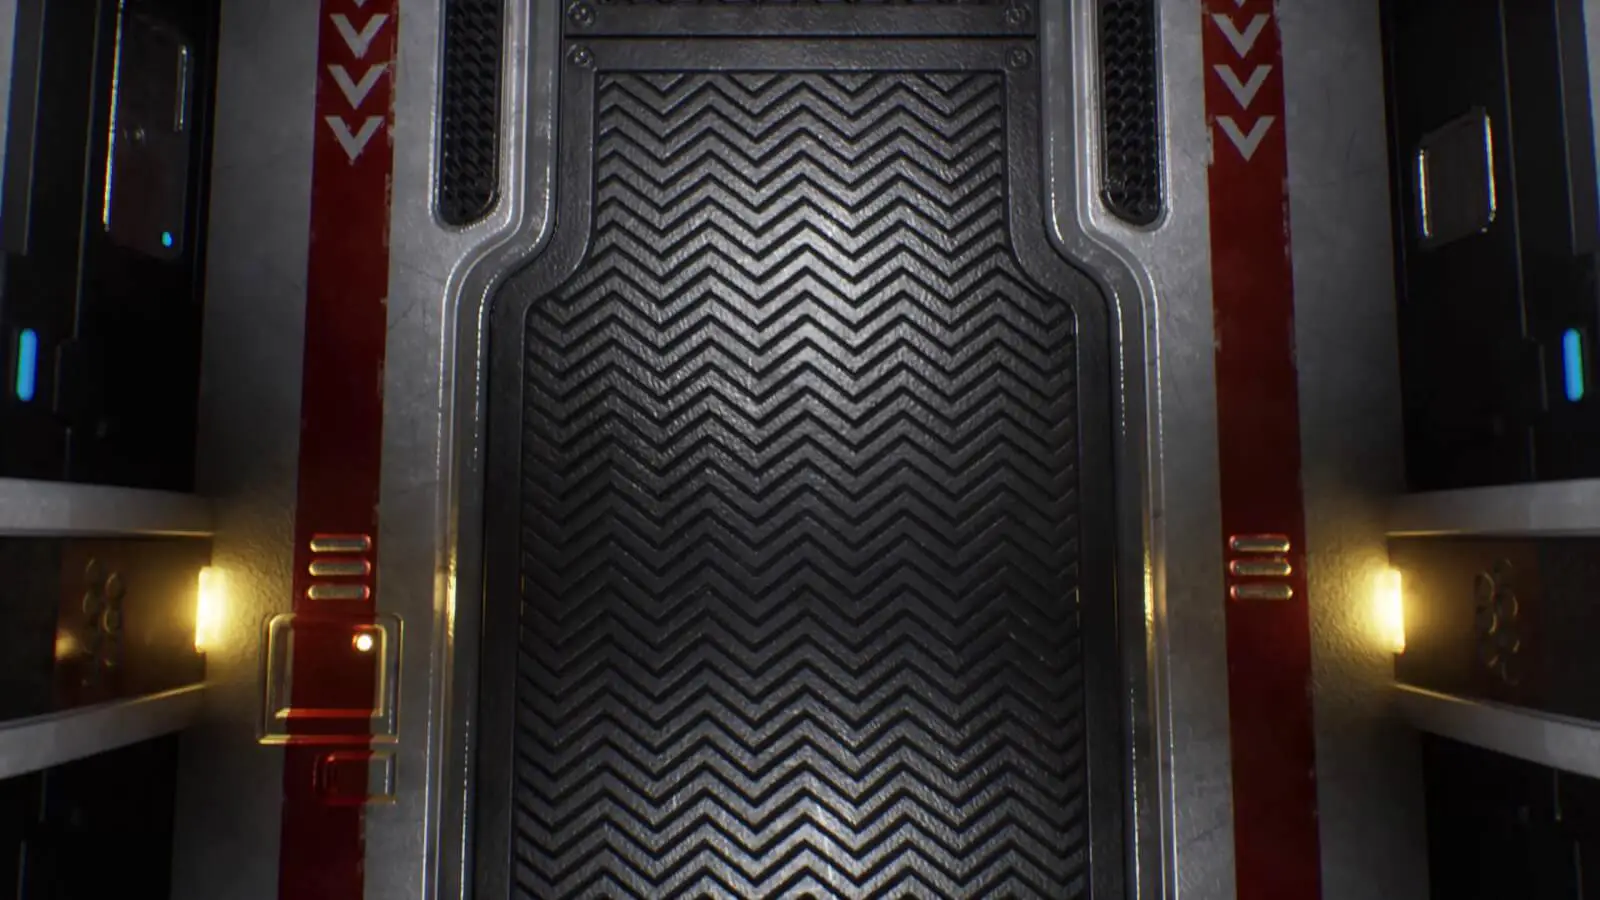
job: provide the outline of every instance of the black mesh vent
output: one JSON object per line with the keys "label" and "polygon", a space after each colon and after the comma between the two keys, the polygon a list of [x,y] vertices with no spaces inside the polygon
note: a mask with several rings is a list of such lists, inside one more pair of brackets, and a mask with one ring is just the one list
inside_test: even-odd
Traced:
{"label": "black mesh vent", "polygon": [[498,196],[498,124],[504,0],[447,0],[445,10],[443,97],[441,114],[442,156],[438,201],[441,219],[450,225],[466,225],[482,218],[491,210]]}
{"label": "black mesh vent", "polygon": [[1154,0],[1101,0],[1099,7],[1100,20],[1103,150],[1103,197],[1109,208],[1120,218],[1135,224],[1146,225],[1154,223],[1163,211],[1157,94],[1156,27]]}

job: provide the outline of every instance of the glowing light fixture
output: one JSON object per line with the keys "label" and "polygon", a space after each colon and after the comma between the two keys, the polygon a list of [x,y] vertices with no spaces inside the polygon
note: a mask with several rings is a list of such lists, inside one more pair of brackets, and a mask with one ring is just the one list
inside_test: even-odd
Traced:
{"label": "glowing light fixture", "polygon": [[1387,568],[1378,573],[1375,586],[1376,602],[1374,612],[1379,633],[1395,654],[1405,653],[1406,637],[1402,577],[1399,569]]}
{"label": "glowing light fixture", "polygon": [[1565,395],[1568,401],[1576,403],[1584,399],[1587,392],[1587,383],[1583,334],[1578,329],[1567,329],[1562,336]]}
{"label": "glowing light fixture", "polygon": [[24,402],[30,402],[35,398],[37,373],[39,362],[39,338],[36,331],[24,328],[19,334],[14,388],[17,398]]}
{"label": "glowing light fixture", "polygon": [[353,638],[352,645],[357,652],[364,653],[370,653],[373,649],[375,645],[375,638],[369,633],[363,632],[358,634]]}
{"label": "glowing light fixture", "polygon": [[198,576],[198,597],[196,613],[195,648],[199,653],[215,647],[219,640],[223,613],[223,574],[213,567],[207,566],[200,569]]}

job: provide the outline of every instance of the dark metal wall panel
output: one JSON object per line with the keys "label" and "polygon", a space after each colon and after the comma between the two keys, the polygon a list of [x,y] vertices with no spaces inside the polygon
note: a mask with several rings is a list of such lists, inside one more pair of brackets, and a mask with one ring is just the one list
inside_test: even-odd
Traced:
{"label": "dark metal wall panel", "polygon": [[[1392,175],[1409,484],[1416,491],[1593,476],[1600,471],[1600,402],[1595,396],[1593,347],[1600,329],[1600,291],[1596,279],[1596,207],[1594,141],[1582,4],[1577,0],[1424,0],[1385,3]],[[1475,217],[1446,234],[1433,234],[1425,209],[1444,215],[1452,204],[1474,196]],[[1568,392],[1569,354],[1584,368],[1582,391]],[[1453,149],[1437,145],[1452,128],[1470,137]],[[1578,353],[1565,349],[1568,331],[1577,335]],[[1470,166],[1459,153],[1467,148],[1475,155]]]}
{"label": "dark metal wall panel", "polygon": [[7,896],[22,900],[54,900],[61,897],[116,896],[150,898],[170,896],[175,792],[178,750],[178,738],[169,737],[137,744],[0,782],[0,878],[7,887]]}
{"label": "dark metal wall panel", "polygon": [[1438,900],[1493,900],[1511,896],[1527,900],[1578,900],[1600,889],[1600,875],[1591,866],[1600,841],[1600,821],[1594,816],[1600,783],[1441,738],[1423,737],[1423,762],[1426,786],[1432,897]]}
{"label": "dark metal wall panel", "polygon": [[1106,521],[1104,299],[1087,281],[1049,256],[1014,182],[1037,166],[1027,104],[1038,84],[1028,47],[838,48],[804,43],[690,56],[706,68],[671,71],[661,45],[573,46],[569,52],[561,225],[544,262],[511,281],[496,312],[490,536],[478,861],[483,895],[562,896],[600,886],[622,895],[786,896],[839,888],[864,895],[923,890],[943,896],[1115,897],[1121,880],[1122,726],[1113,686],[1120,678]]}
{"label": "dark metal wall panel", "polygon": [[[22,4],[18,21],[24,32],[14,62],[18,99],[9,109],[4,217],[5,266],[0,275],[0,426],[8,438],[0,444],[0,475],[185,490],[193,486],[208,195],[217,23],[215,5],[197,0],[130,0],[124,3]],[[22,361],[19,338],[26,328],[38,337],[36,384],[30,393],[13,388]]]}
{"label": "dark metal wall panel", "polygon": [[1593,599],[1594,584],[1600,583],[1600,540],[1582,538],[1510,539],[1436,539],[1391,540],[1391,559],[1405,580],[1407,648],[1396,660],[1396,674],[1400,681],[1440,692],[1512,704],[1558,714],[1600,721],[1600,656],[1593,652],[1592,642],[1600,623]]}
{"label": "dark metal wall panel", "polygon": [[209,562],[210,544],[205,539],[86,539],[8,538],[0,541],[0,633],[4,633],[4,656],[0,660],[0,718],[17,718],[167,690],[205,680],[204,658],[194,648],[198,570]]}

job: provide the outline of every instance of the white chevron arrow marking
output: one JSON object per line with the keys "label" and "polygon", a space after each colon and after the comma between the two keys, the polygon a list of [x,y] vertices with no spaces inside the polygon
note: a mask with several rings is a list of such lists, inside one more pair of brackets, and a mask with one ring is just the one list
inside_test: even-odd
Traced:
{"label": "white chevron arrow marking", "polygon": [[1242,33],[1238,30],[1230,16],[1219,13],[1212,16],[1213,20],[1239,56],[1243,57],[1247,55],[1263,31],[1270,18],[1267,14],[1257,14]]}
{"label": "white chevron arrow marking", "polygon": [[366,118],[358,131],[353,133],[341,116],[327,116],[325,120],[348,156],[350,162],[354,163],[381,126],[384,120],[382,116],[373,116]]}
{"label": "white chevron arrow marking", "polygon": [[1230,115],[1217,117],[1218,125],[1242,155],[1245,161],[1250,161],[1275,121],[1274,116],[1264,116],[1258,119],[1247,135],[1243,133]]}
{"label": "white chevron arrow marking", "polygon": [[1257,66],[1247,82],[1242,83],[1229,65],[1219,64],[1213,68],[1232,95],[1244,109],[1248,109],[1259,91],[1272,71],[1272,65],[1263,65]]}
{"label": "white chevron arrow marking", "polygon": [[388,15],[379,13],[371,17],[363,28],[358,32],[344,14],[335,14],[331,17],[340,35],[357,59],[364,58],[372,42],[388,19]]}
{"label": "white chevron arrow marking", "polygon": [[344,66],[336,64],[329,65],[329,70],[341,91],[350,104],[352,108],[359,108],[388,67],[388,63],[380,63],[370,67],[358,82],[353,81]]}

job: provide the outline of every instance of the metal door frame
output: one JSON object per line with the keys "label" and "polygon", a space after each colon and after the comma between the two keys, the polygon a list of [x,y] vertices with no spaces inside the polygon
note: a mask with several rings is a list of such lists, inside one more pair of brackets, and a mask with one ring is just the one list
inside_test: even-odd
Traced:
{"label": "metal door frame", "polygon": [[[1115,566],[1124,675],[1120,694],[1124,717],[1123,878],[1127,898],[1161,898],[1172,883],[1169,787],[1164,776],[1168,729],[1162,697],[1164,643],[1159,548],[1155,543],[1150,412],[1146,405],[1147,312],[1154,289],[1131,255],[1086,227],[1077,214],[1079,193],[1098,170],[1088,160],[1096,113],[1089,80],[1094,64],[1091,4],[1043,4],[1038,11],[1038,60],[1042,81],[1039,133],[1043,187],[1039,200],[1049,239],[1064,258],[1086,273],[1106,297],[1113,386],[1111,451],[1117,526]],[[472,897],[473,794],[482,613],[480,587],[484,582],[487,385],[491,299],[506,274],[543,253],[553,232],[556,200],[552,181],[557,150],[556,115],[562,57],[563,6],[553,0],[532,0],[531,15],[520,23],[531,32],[527,70],[518,73],[519,99],[507,101],[527,136],[523,157],[505,176],[505,195],[516,207],[509,227],[453,271],[448,296],[456,321],[447,323],[447,344],[456,354],[446,364],[448,434],[443,436],[446,482],[442,485],[449,577],[431,656],[440,665],[431,700],[430,783],[428,849],[438,857],[431,897]]]}

